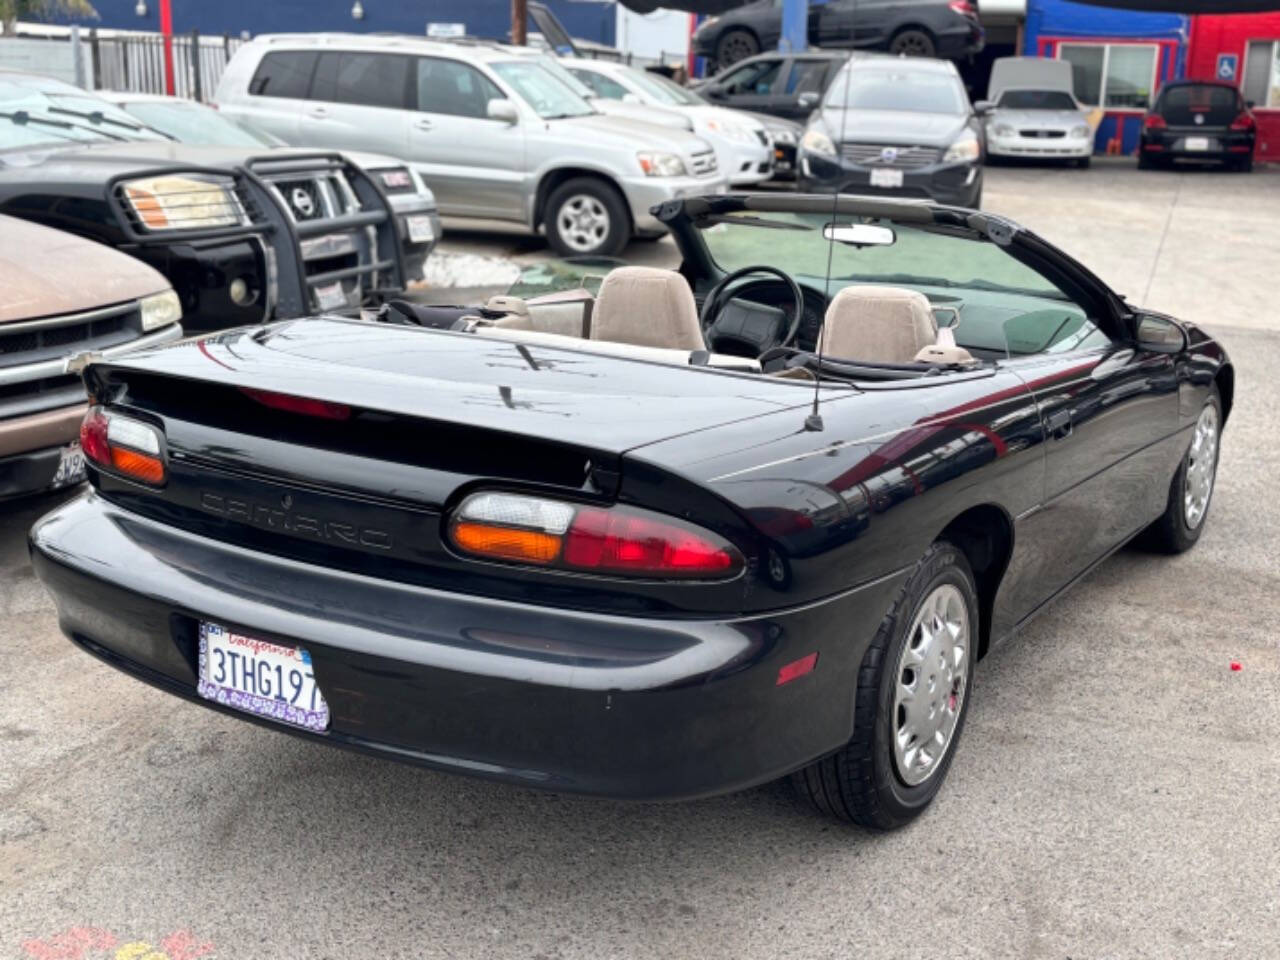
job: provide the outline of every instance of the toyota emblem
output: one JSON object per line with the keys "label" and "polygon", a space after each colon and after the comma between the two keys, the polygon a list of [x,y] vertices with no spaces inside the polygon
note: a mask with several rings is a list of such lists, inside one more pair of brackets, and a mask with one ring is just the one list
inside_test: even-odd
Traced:
{"label": "toyota emblem", "polygon": [[880,157],[880,162],[891,164],[897,160],[899,153],[898,149],[894,147],[886,147],[881,150]]}
{"label": "toyota emblem", "polygon": [[315,204],[309,192],[304,188],[299,186],[294,188],[291,194],[291,202],[294,208],[299,215],[304,218],[312,216],[315,211]]}

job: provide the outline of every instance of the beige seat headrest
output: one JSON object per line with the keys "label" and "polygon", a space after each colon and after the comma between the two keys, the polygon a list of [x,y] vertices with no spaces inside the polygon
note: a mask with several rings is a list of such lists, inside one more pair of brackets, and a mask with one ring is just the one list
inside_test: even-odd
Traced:
{"label": "beige seat headrest", "polygon": [[705,346],[693,293],[687,281],[677,271],[648,267],[628,266],[615,269],[606,276],[598,293],[592,320],[591,339],[642,346],[681,350],[704,350]]}
{"label": "beige seat headrest", "polygon": [[888,286],[860,285],[842,288],[828,306],[819,342],[822,354],[847,360],[886,364],[911,364],[921,350],[936,343],[937,322],[927,298],[918,291]]}

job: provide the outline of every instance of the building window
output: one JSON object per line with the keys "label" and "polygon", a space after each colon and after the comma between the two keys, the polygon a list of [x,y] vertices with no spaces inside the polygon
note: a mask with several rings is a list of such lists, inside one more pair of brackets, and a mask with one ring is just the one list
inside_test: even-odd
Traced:
{"label": "building window", "polygon": [[1075,94],[1083,104],[1111,109],[1146,110],[1151,103],[1155,89],[1159,47],[1153,44],[1098,44],[1074,43],[1059,43],[1057,57],[1069,61],[1073,66]]}
{"label": "building window", "polygon": [[1253,102],[1256,106],[1280,108],[1280,41],[1251,41],[1248,46],[1242,90],[1245,100]]}

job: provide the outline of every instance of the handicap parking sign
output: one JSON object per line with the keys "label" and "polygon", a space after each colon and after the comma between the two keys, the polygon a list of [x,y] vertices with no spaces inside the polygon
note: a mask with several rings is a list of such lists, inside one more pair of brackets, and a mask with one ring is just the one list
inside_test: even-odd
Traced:
{"label": "handicap parking sign", "polygon": [[1238,62],[1238,55],[1234,54],[1219,54],[1217,58],[1217,66],[1216,75],[1219,80],[1230,82],[1235,82],[1237,74]]}

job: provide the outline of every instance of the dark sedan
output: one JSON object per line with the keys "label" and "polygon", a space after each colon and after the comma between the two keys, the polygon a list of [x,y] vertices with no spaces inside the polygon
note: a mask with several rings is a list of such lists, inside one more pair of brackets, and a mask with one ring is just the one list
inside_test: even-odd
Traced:
{"label": "dark sedan", "polygon": [[739,109],[769,114],[780,118],[803,122],[817,105],[848,54],[811,51],[801,54],[770,53],[749,58],[694,86],[695,91],[710,102]]}
{"label": "dark sedan", "polygon": [[92,405],[80,431],[93,489],[38,522],[30,535],[34,569],[56,598],[60,626],[79,647],[117,668],[191,702],[320,742],[522,786],[632,798],[680,799],[740,789],[789,774],[822,811],[877,829],[902,826],[929,805],[946,776],[972,699],[975,662],[1126,541],[1141,533],[1162,550],[1187,551],[1204,529],[1235,378],[1222,347],[1197,327],[1131,307],[1072,258],[1005,218],[918,202],[767,194],[676,199],[655,209],[683,254],[681,272],[624,266],[604,276],[597,295],[506,300],[440,330],[327,317],[233,331],[86,367]]}
{"label": "dark sedan", "polygon": [[1217,162],[1245,172],[1252,170],[1257,133],[1257,125],[1249,104],[1244,101],[1239,90],[1231,84],[1202,81],[1185,81],[1166,84],[1144,119],[1139,148],[1139,166],[1145,169],[1170,164],[1178,160]]}
{"label": "dark sedan", "polygon": [[[829,48],[853,48],[916,56],[957,58],[982,51],[985,37],[974,5],[968,0],[830,0],[826,3],[810,3],[808,17],[808,40],[811,45]],[[692,37],[694,52],[724,67],[744,58],[777,47],[782,31],[782,0],[758,0],[702,22]]]}
{"label": "dark sedan", "polygon": [[821,107],[810,119],[798,153],[800,187],[808,191],[873,193],[878,195],[928,198],[941,202],[976,208],[981,206],[986,135],[953,64],[949,62],[870,56],[854,58],[831,83]]}

